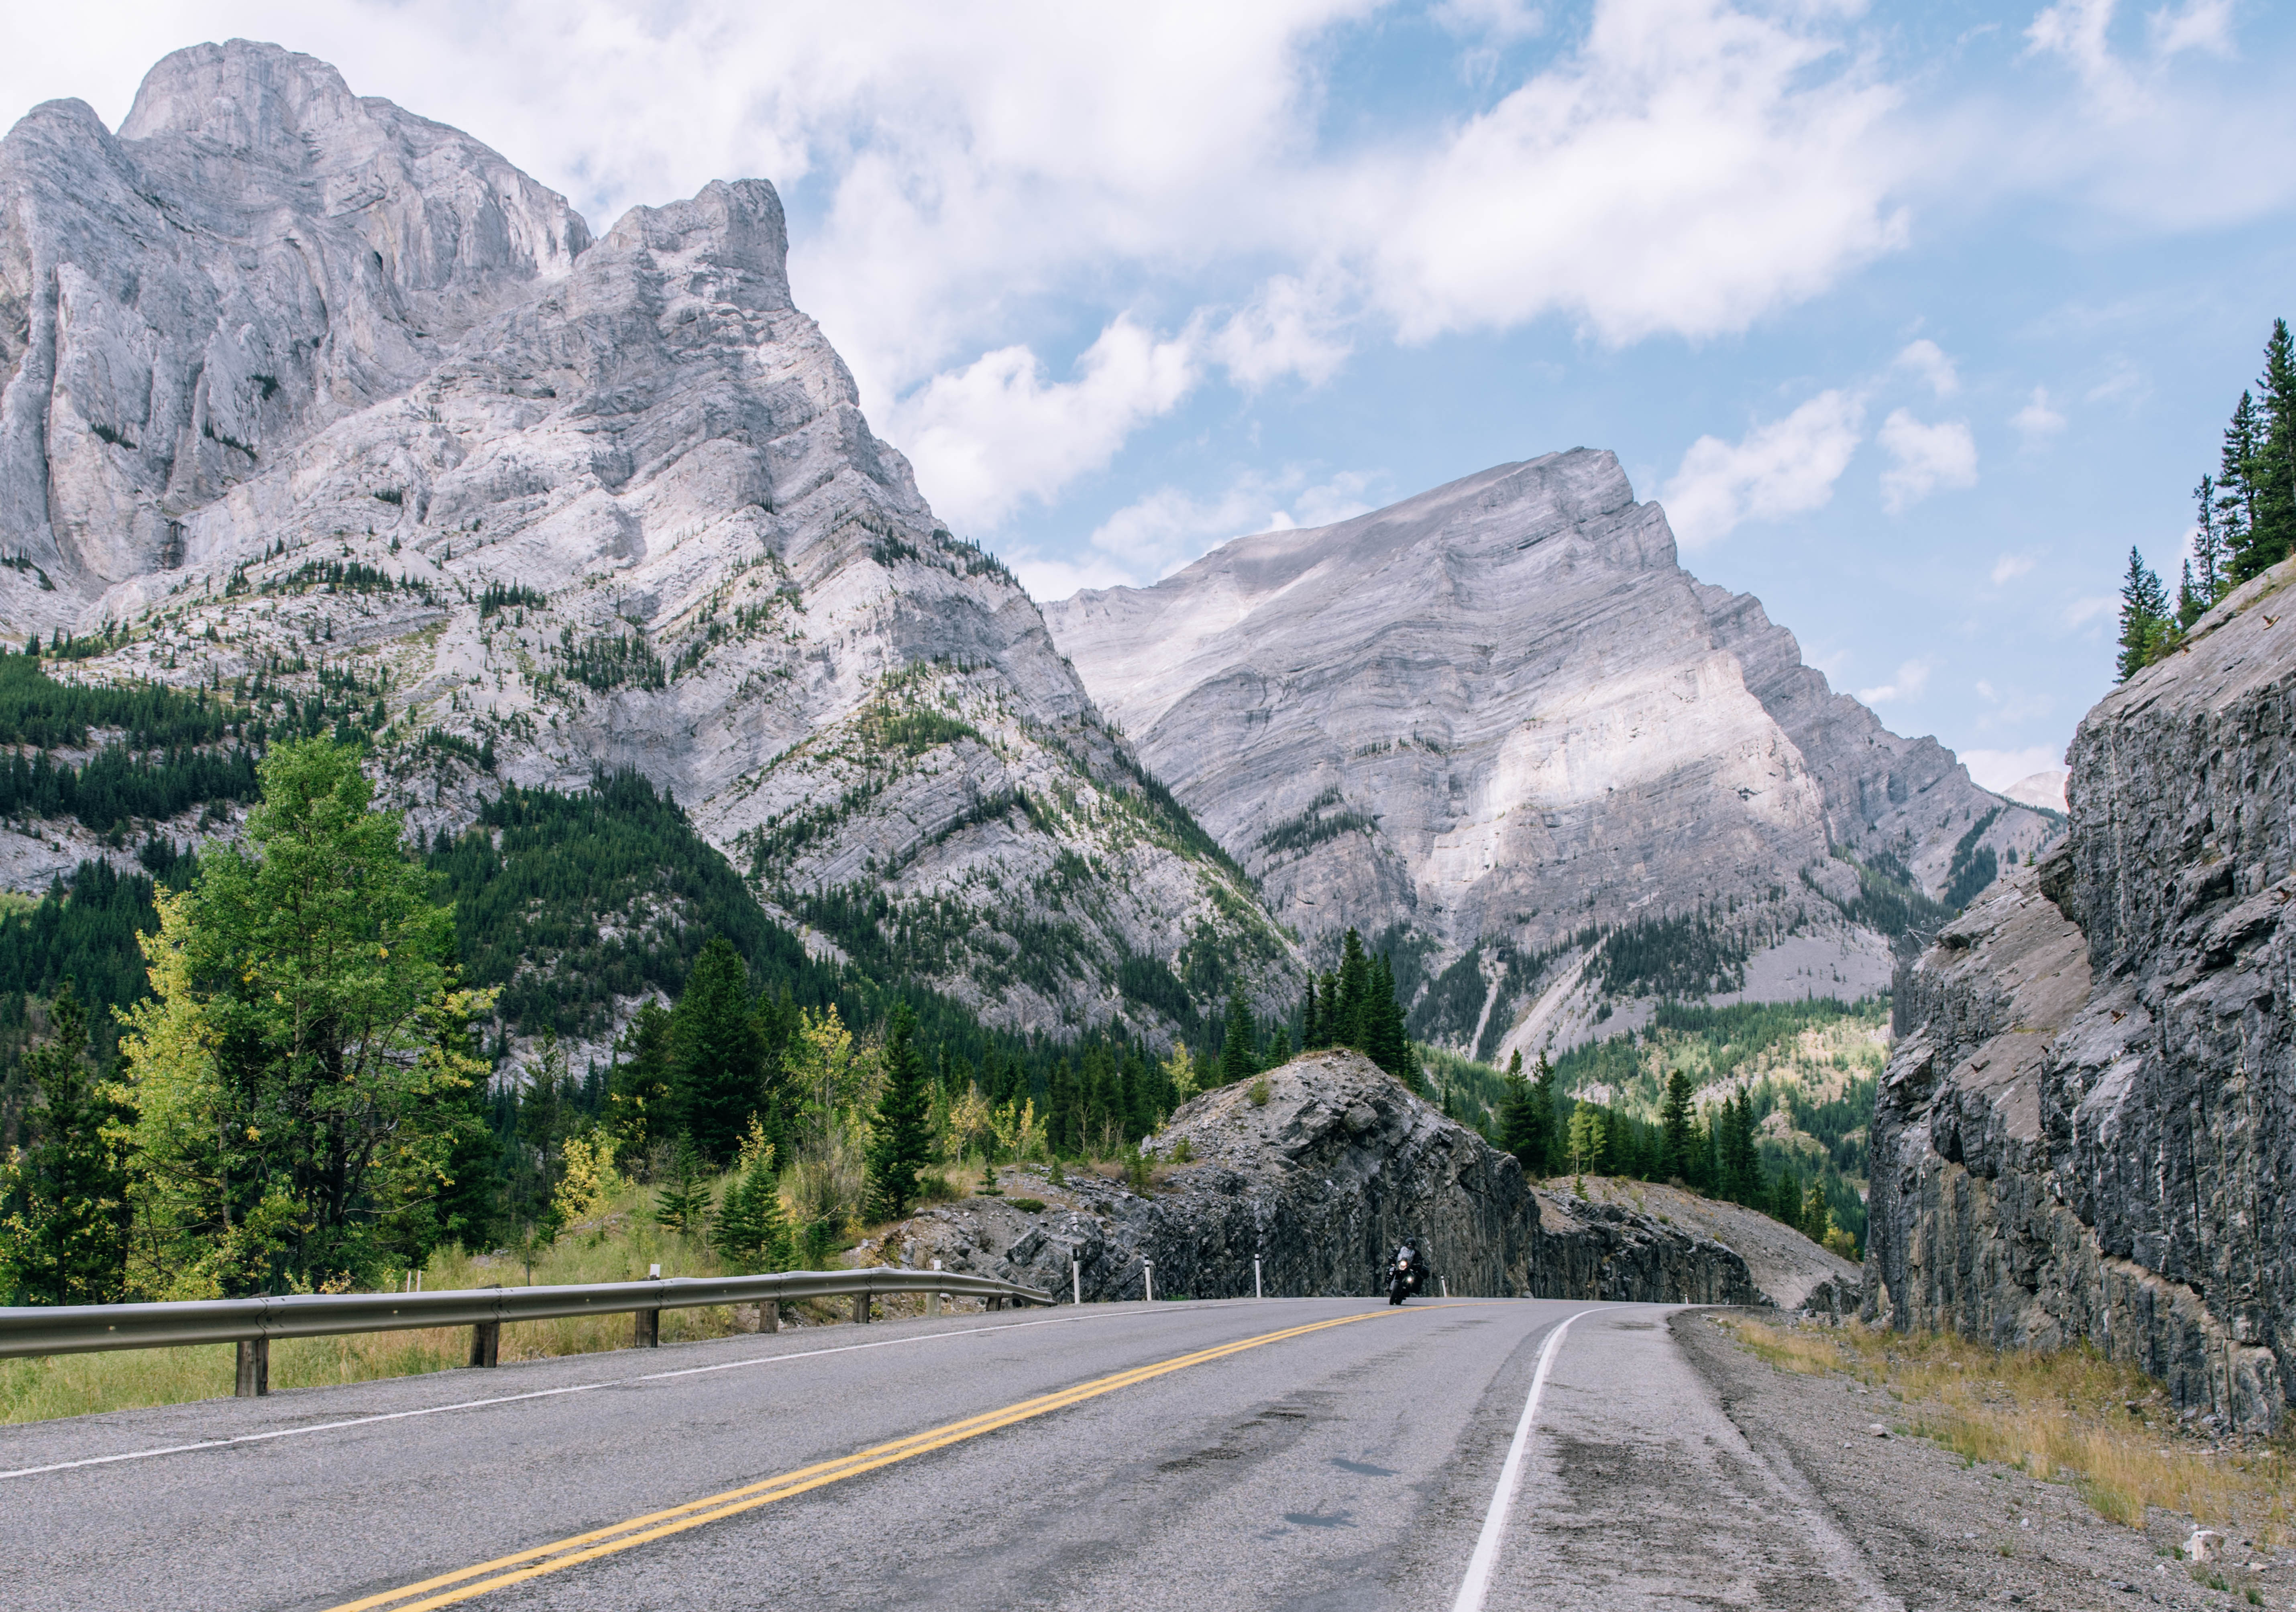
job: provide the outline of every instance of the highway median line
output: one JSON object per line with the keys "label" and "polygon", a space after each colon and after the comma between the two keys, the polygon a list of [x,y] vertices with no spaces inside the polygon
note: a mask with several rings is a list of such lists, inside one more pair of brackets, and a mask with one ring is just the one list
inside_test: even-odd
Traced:
{"label": "highway median line", "polygon": [[1323,1321],[1234,1341],[1104,1377],[777,1476],[330,1608],[328,1612],[429,1612],[781,1501],[1198,1364],[1311,1333],[1401,1312],[1380,1310]]}

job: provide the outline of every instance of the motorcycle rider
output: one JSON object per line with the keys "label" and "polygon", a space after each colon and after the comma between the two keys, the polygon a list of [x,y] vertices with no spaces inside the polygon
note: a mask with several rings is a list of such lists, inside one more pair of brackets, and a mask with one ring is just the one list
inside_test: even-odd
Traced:
{"label": "motorcycle rider", "polygon": [[1406,1237],[1391,1258],[1383,1278],[1388,1292],[1390,1305],[1400,1305],[1405,1298],[1421,1290],[1423,1284],[1423,1264],[1413,1240]]}

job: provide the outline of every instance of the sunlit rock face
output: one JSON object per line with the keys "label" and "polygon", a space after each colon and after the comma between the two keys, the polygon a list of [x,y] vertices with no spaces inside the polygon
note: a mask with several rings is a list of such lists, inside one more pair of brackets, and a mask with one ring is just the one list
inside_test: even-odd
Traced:
{"label": "sunlit rock face", "polygon": [[293,691],[346,677],[378,690],[388,724],[375,770],[425,831],[463,823],[496,782],[422,734],[491,745],[502,777],[577,789],[599,768],[636,767],[692,809],[697,823],[816,945],[950,990],[999,1023],[1063,1034],[1113,1018],[1167,1028],[1238,981],[1268,1010],[1297,997],[1297,957],[1242,876],[1145,776],[1052,644],[1039,612],[1001,565],[938,523],[901,456],[869,431],[847,367],[790,296],[783,209],[765,181],[714,182],[688,201],[632,209],[599,240],[561,199],[466,135],[349,91],[332,67],[271,46],[236,42],[180,52],[156,67],[117,135],[77,102],[44,105],[0,142],[0,628],[13,633],[127,620],[135,642],[82,670],[231,686],[258,673]]}
{"label": "sunlit rock face", "polygon": [[1876,1097],[1866,1306],[1906,1328],[1953,1330],[2009,1346],[2055,1348],[2083,1342],[2163,1379],[2178,1405],[2248,1428],[2282,1424],[2296,1379],[2296,1272],[2287,1187],[2296,1167],[2296,561],[2237,589],[2194,626],[2187,647],[2128,680],[2087,714],[2070,748],[2070,831],[2057,851],[1996,888],[1899,975],[1893,1004],[1898,1040]]}
{"label": "sunlit rock face", "polygon": [[[1225,847],[1262,879],[1273,912],[1309,937],[1408,931],[1433,971],[1473,952],[1490,988],[1470,1038],[1491,1050],[1492,1013],[1527,1024],[1587,927],[1699,913],[1761,945],[1792,930],[1847,937],[1841,906],[1857,896],[1857,873],[1832,852],[1889,853],[1934,890],[1961,835],[2005,802],[1982,791],[1933,740],[1901,740],[1802,663],[1796,642],[1749,597],[1703,585],[1680,567],[1662,511],[1636,500],[1614,455],[1581,449],[1492,469],[1344,523],[1237,539],[1152,588],[1086,591],[1047,609],[1054,638],[1097,701]],[[2009,806],[1983,831],[1987,843],[2030,848],[2048,832],[2039,814]]]}

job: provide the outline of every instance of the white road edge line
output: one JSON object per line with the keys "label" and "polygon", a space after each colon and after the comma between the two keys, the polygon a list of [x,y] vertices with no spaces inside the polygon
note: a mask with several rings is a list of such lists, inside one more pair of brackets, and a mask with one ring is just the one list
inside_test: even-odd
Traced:
{"label": "white road edge line", "polygon": [[638,1383],[665,1380],[751,1366],[949,1338],[972,1338],[1025,1328],[1114,1318],[1113,1311],[1108,1316],[1078,1315],[941,1331],[857,1344],[746,1358],[706,1365],[368,1416],[1,1471],[0,1480],[151,1459],[184,1452],[209,1451],[402,1420],[570,1395]]}
{"label": "white road edge line", "polygon": [[1520,1481],[1522,1464],[1530,1440],[1543,1390],[1566,1332],[1575,1321],[1595,1312],[1591,1309],[1576,1313],[1555,1325],[1542,1349],[1527,1400],[1504,1463],[1494,1495],[1452,1612],[1480,1612]]}

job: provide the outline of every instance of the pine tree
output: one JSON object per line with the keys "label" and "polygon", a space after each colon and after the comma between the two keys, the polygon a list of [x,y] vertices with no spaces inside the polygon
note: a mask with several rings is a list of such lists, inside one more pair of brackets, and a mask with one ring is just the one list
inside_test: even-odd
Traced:
{"label": "pine tree", "polygon": [[1542,1180],[1547,1168],[1546,1125],[1541,1123],[1538,1091],[1524,1075],[1519,1049],[1513,1054],[1505,1077],[1505,1090],[1499,1117],[1501,1146],[1521,1162],[1527,1178]]}
{"label": "pine tree", "polygon": [[665,1230],[700,1236],[704,1232],[711,1194],[701,1156],[690,1139],[679,1139],[669,1169],[657,1189],[652,1219]]}
{"label": "pine tree", "polygon": [[1802,1196],[1798,1175],[1790,1166],[1782,1169],[1774,1182],[1764,1207],[1770,1216],[1789,1227],[1799,1229],[1801,1218]]}
{"label": "pine tree", "polygon": [[1329,1044],[1364,1051],[1365,1043],[1364,1015],[1370,991],[1370,964],[1357,931],[1351,927],[1344,936],[1341,962],[1337,976],[1336,1002],[1329,1027]]}
{"label": "pine tree", "polygon": [[1559,1168],[1562,1151],[1561,1122],[1558,1111],[1559,1078],[1545,1051],[1540,1051],[1532,1082],[1532,1121],[1540,1151],[1537,1174],[1543,1177]]}
{"label": "pine tree", "polygon": [[22,1057],[23,1073],[38,1101],[23,1117],[31,1140],[13,1163],[0,1162],[0,1301],[11,1305],[84,1305],[117,1303],[124,1297],[131,1219],[130,1175],[120,1129],[130,1116],[98,1082],[87,1061],[86,1016],[68,980],[52,1003],[53,1035]]}
{"label": "pine tree", "polygon": [[1424,1076],[1410,1045],[1401,1005],[1397,996],[1390,963],[1383,953],[1372,961],[1364,1011],[1365,1052],[1379,1066],[1416,1091],[1424,1091]]}
{"label": "pine tree", "polygon": [[1318,1049],[1325,1044],[1320,1021],[1320,1007],[1316,977],[1311,973],[1307,984],[1302,1001],[1300,1043],[1303,1051]]}
{"label": "pine tree", "polygon": [[1821,1182],[1814,1180],[1804,1197],[1799,1228],[1813,1241],[1830,1246],[1829,1239],[1833,1230],[1830,1206]]}
{"label": "pine tree", "polygon": [[908,1005],[897,1005],[889,1021],[883,1053],[886,1082],[877,1109],[868,1161],[870,1202],[873,1214],[880,1220],[897,1220],[906,1216],[917,1196],[916,1171],[931,1160],[931,1135],[926,1118],[931,1093],[924,1062],[914,1045],[915,1019]]}
{"label": "pine tree", "polygon": [[1248,1079],[1259,1071],[1254,1053],[1254,1027],[1250,1009],[1239,986],[1232,989],[1227,1007],[1220,1062],[1220,1084],[1234,1084]]}
{"label": "pine tree", "polygon": [[1046,1112],[1049,1143],[1055,1156],[1082,1157],[1082,1129],[1078,1114],[1075,1079],[1069,1060],[1063,1056],[1054,1062],[1048,1080]]}
{"label": "pine tree", "polygon": [[2261,441],[2260,422],[2251,393],[2243,391],[2223,435],[2218,483],[2218,528],[2226,552],[2228,579],[2235,586],[2263,569],[2250,562],[2257,525],[2257,496],[2253,480]]}
{"label": "pine tree", "polygon": [[[2226,588],[2226,555],[2217,506],[2215,480],[2205,475],[2194,490],[2197,510],[2194,559],[2199,563],[2194,578],[2202,613],[2223,597]],[[2181,621],[2187,627],[2191,621]]]}
{"label": "pine tree", "polygon": [[731,1159],[763,1097],[763,1056],[750,996],[746,965],[728,940],[715,936],[698,955],[671,1017],[670,1080],[673,1100],[686,1134],[705,1162],[718,1165]]}
{"label": "pine tree", "polygon": [[2144,565],[2139,551],[2132,545],[2121,594],[2120,651],[2116,662],[2118,680],[2124,682],[2151,663],[2164,648],[2169,629],[2167,596],[2159,577]]}
{"label": "pine tree", "polygon": [[2296,544],[2296,347],[2285,319],[2276,319],[2265,351],[2265,369],[2258,382],[2261,413],[2250,475],[2252,490],[2252,522],[2242,579],[2254,576],[2287,557]]}
{"label": "pine tree", "polygon": [[674,1131],[670,1084],[671,1012],[657,1001],[644,1002],[614,1047],[615,1058],[608,1075],[607,1122],[616,1139],[618,1155],[626,1160],[645,1161],[656,1142],[667,1141]]}
{"label": "pine tree", "polygon": [[1669,1178],[1689,1182],[1694,1173],[1696,1124],[1692,1104],[1693,1090],[1687,1072],[1677,1066],[1669,1073],[1661,1110],[1662,1167]]}

